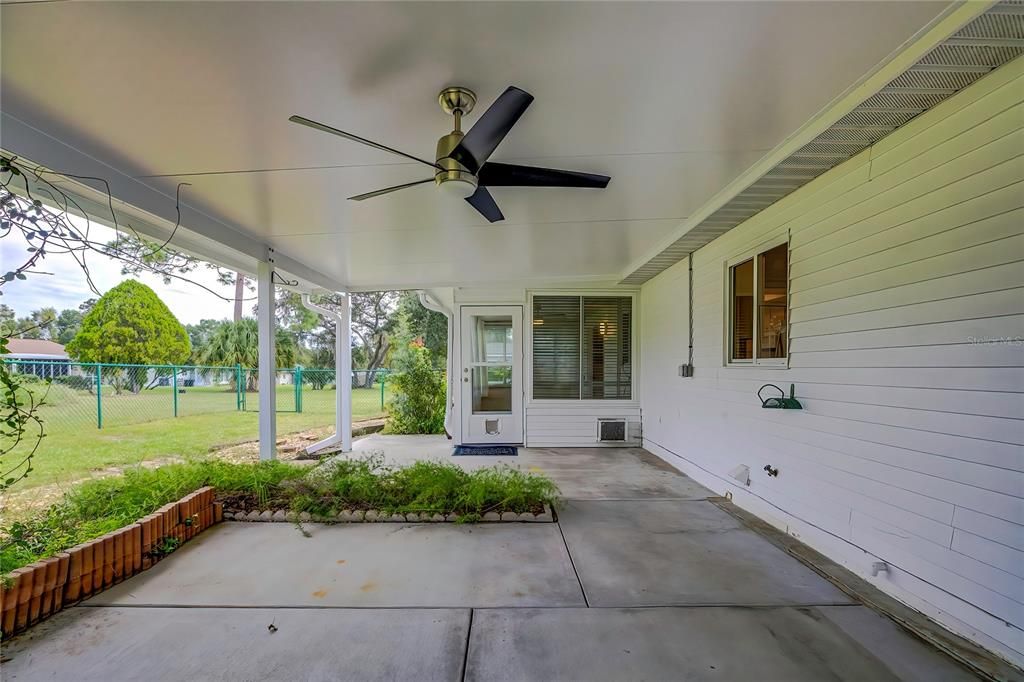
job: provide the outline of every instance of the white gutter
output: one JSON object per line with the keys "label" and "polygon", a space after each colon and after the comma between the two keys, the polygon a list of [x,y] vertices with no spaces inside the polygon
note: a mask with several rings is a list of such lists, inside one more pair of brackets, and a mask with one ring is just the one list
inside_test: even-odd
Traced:
{"label": "white gutter", "polygon": [[335,360],[336,394],[336,415],[335,434],[309,446],[305,450],[310,454],[340,444],[342,452],[350,452],[352,448],[351,359],[351,317],[350,298],[345,294],[342,313],[336,312],[312,303],[309,294],[301,293],[301,302],[304,307],[334,321],[336,325]]}
{"label": "white gutter", "polygon": [[446,397],[444,424],[446,434],[450,440],[453,434],[452,423],[452,416],[454,407],[453,400],[453,380],[455,376],[453,351],[454,329],[454,317],[452,312],[441,304],[426,291],[420,290],[418,294],[420,302],[425,308],[445,315],[448,321],[447,330],[447,364]]}

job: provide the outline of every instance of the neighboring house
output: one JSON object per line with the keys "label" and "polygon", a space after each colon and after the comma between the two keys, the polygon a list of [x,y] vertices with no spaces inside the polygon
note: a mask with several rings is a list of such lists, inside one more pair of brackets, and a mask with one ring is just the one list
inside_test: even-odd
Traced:
{"label": "neighboring house", "polygon": [[[393,10],[372,2],[350,21],[302,21],[279,37],[332,51],[329,67],[279,60],[255,63],[234,17],[206,15],[203,2],[175,6],[174,22],[239,96],[217,100],[214,115],[188,98],[166,96],[210,85],[196,69],[172,69],[180,42],[139,42],[164,26],[113,4],[103,22],[66,28],[12,14],[5,76],[15,97],[4,114],[4,150],[24,161],[109,180],[111,196],[68,178],[60,186],[99,216],[111,206],[139,232],[257,278],[261,342],[260,455],[275,457],[273,287],[303,292],[420,289],[424,304],[449,316],[448,429],[455,443],[577,447],[642,446],[708,487],[817,549],[899,599],[1011,660],[1024,661],[1024,149],[1024,14],[1017,3],[605,3],[582,24],[555,22],[575,4],[484,3],[465,16],[454,2],[428,8],[471,33],[473,21],[494,20],[487,51],[461,63],[431,42],[384,34]],[[369,190],[434,178],[435,165],[287,123],[296,111],[421,155],[447,137],[432,85],[450,77],[475,84],[481,103],[463,122],[468,130],[512,79],[539,97],[493,155],[495,163],[520,159],[613,176],[607,188],[503,187],[499,166],[492,191],[508,220],[491,223],[463,202],[462,167],[438,172],[443,188],[423,186],[361,201]],[[99,52],[62,49],[100,31],[116,35],[162,73],[110,63]],[[198,169],[244,169],[195,176],[179,207],[168,200],[168,180],[140,176],[140,167],[158,175]],[[380,85],[364,73],[365,45],[378,42],[400,50]],[[338,325],[337,376],[351,372],[348,317],[320,310]],[[764,409],[757,393],[766,383],[795,394],[803,409]],[[81,87],[81,73],[101,73],[133,97],[111,100],[101,88]],[[350,403],[338,401],[339,442],[350,447]],[[288,95],[269,108],[251,106],[276,87]],[[35,40],[44,30],[51,39],[46,61],[38,61]],[[337,26],[350,26],[364,41],[338,41]],[[57,52],[75,69],[53,69]],[[200,21],[208,38],[184,33]],[[491,13],[525,12],[515,23]],[[754,17],[770,10],[770,29]]]}
{"label": "neighboring house", "polygon": [[7,347],[8,353],[0,357],[4,360],[12,361],[20,373],[31,373],[43,378],[53,378],[70,374],[72,365],[63,345],[49,340],[10,338]]}
{"label": "neighboring house", "polygon": [[[216,372],[204,373],[193,367],[178,369],[178,386],[182,388],[210,386],[229,382],[224,378],[228,373],[220,373]],[[172,377],[150,368],[147,372],[147,385],[172,386]]]}

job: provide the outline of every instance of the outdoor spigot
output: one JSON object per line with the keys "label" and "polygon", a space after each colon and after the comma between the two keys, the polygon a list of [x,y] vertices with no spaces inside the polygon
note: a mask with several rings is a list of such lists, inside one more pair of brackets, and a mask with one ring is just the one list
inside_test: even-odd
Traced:
{"label": "outdoor spigot", "polygon": [[773,468],[770,464],[766,464],[762,469],[767,472],[769,476],[773,477],[777,477],[779,473],[779,468]]}

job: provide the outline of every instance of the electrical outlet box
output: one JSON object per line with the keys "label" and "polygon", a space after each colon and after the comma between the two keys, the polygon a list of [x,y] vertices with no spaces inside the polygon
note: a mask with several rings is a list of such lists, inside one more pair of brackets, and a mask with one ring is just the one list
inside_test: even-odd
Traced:
{"label": "electrical outlet box", "polygon": [[679,376],[686,378],[692,377],[694,373],[694,369],[692,365],[688,364],[684,364],[679,366]]}

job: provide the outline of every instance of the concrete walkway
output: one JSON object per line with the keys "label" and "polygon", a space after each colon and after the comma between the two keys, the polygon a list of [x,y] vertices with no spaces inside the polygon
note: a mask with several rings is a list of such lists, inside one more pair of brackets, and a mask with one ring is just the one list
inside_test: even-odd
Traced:
{"label": "concrete walkway", "polygon": [[[4,680],[705,680],[974,680],[967,671],[863,606],[708,501],[709,492],[640,449],[524,450],[510,463],[552,475],[568,499],[556,523],[460,526],[387,524],[308,526],[309,538],[287,524],[223,524],[207,532],[155,568],[61,614],[4,646]],[[448,457],[450,449],[442,439],[373,436],[358,443],[360,451],[383,450],[389,461],[404,462],[419,457]],[[467,468],[492,464],[502,458],[452,458]]]}

